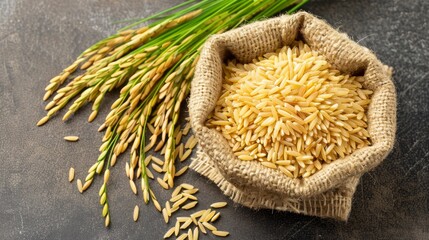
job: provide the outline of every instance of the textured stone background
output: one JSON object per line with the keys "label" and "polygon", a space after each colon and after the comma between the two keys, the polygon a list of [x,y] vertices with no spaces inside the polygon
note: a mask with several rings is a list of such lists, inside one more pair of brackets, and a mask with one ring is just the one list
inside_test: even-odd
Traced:
{"label": "textured stone background", "polygon": [[[103,227],[98,202],[97,189],[94,188],[82,195],[77,192],[75,184],[67,184],[67,174],[69,167],[74,166],[80,178],[95,159],[101,136],[96,130],[103,119],[99,117],[93,125],[86,122],[90,109],[86,108],[64,124],[57,117],[42,128],[36,128],[35,123],[44,115],[42,97],[47,81],[58,73],[91,43],[115,32],[121,25],[111,24],[117,20],[142,17],[181,2],[177,0],[129,0],[125,1],[109,0],[0,0],[0,217],[0,239],[160,239],[169,227],[164,224],[161,216],[151,207],[141,206],[141,219],[136,224],[132,220],[132,210],[135,204],[142,204],[141,196],[133,196],[123,172],[124,157],[112,174],[110,192],[112,226],[108,231]],[[429,19],[429,0],[381,0],[377,1],[365,0],[348,1],[344,0],[314,0],[303,8],[323,18],[330,23],[376,53],[383,62],[395,68],[394,78],[398,94],[398,125],[397,140],[394,150],[380,166],[373,171],[364,175],[357,189],[350,218],[347,223],[268,210],[255,211],[231,204],[228,208],[222,210],[223,216],[216,226],[231,231],[231,239],[429,239],[429,123],[429,75]],[[179,180],[191,182],[201,189],[199,208],[207,207],[209,203],[226,199],[215,186],[192,171]],[[62,137],[70,134],[80,135],[81,140],[74,144],[63,142]],[[107,108],[117,95],[113,94],[104,106],[101,116],[107,113]],[[166,199],[167,193],[159,190],[159,198]],[[99,186],[100,181],[96,181],[94,186]],[[205,240],[213,237],[204,236]]]}

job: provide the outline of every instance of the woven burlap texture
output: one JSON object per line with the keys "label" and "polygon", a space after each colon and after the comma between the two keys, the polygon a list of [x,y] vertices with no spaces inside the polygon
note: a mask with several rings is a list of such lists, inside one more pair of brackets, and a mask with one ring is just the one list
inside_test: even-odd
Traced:
{"label": "woven burlap texture", "polygon": [[[203,47],[192,84],[189,106],[190,117],[193,130],[199,142],[197,154],[190,167],[215,182],[226,195],[236,202],[251,208],[264,208],[282,210],[316,216],[347,220],[351,209],[352,198],[360,177],[366,172],[379,165],[393,147],[396,128],[396,93],[391,77],[391,70],[380,62],[372,52],[349,39],[346,34],[341,33],[331,27],[325,22],[306,12],[300,12],[293,15],[288,15],[250,24],[222,34],[212,36]],[[213,110],[220,95],[222,83],[222,64],[226,58],[234,58],[241,62],[246,63],[259,56],[291,44],[295,39],[301,39],[313,49],[324,55],[335,68],[345,73],[354,74],[363,74],[365,79],[365,87],[374,91],[368,111],[368,130],[371,136],[372,145],[361,149],[346,157],[330,163],[320,171],[305,179],[291,179],[277,170],[268,168],[255,161],[242,161],[236,158],[223,136],[218,132],[205,126],[206,118]]]}

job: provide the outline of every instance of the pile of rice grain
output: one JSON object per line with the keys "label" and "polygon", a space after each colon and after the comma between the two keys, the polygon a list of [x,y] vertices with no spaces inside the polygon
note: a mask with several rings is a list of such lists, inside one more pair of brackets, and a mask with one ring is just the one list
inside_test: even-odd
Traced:
{"label": "pile of rice grain", "polygon": [[363,77],[344,75],[330,65],[325,58],[302,42],[296,42],[290,47],[285,47],[273,53],[268,53],[248,64],[241,64],[231,60],[224,68],[224,79],[221,95],[214,111],[207,122],[207,126],[214,128],[222,133],[227,140],[235,155],[242,160],[257,160],[266,167],[278,169],[291,178],[308,177],[322,168],[324,164],[350,154],[355,150],[371,144],[369,134],[367,130],[367,117],[365,112],[370,102],[371,91],[363,88]]}

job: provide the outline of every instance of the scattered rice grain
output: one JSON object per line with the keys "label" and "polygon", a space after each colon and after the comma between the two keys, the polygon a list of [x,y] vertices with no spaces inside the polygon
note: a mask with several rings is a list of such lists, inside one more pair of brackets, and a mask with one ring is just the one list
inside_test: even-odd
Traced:
{"label": "scattered rice grain", "polygon": [[203,222],[201,223],[205,226],[204,227],[211,231],[215,231],[218,229],[216,227],[211,224],[207,222]]}
{"label": "scattered rice grain", "polygon": [[164,181],[162,181],[164,180],[158,177],[157,180],[161,187],[162,187],[167,190],[169,189],[169,188],[168,184]]}
{"label": "scattered rice grain", "polygon": [[70,168],[69,171],[69,177],[68,178],[69,182],[72,182],[74,180],[75,172],[74,168]]}
{"label": "scattered rice grain", "polygon": [[71,142],[75,142],[79,140],[79,137],[77,136],[66,136],[65,135],[64,140]]}
{"label": "scattered rice grain", "polygon": [[202,224],[203,223],[199,222],[197,223],[199,228],[202,233],[207,234],[207,232],[205,228]]}
{"label": "scattered rice grain", "polygon": [[139,216],[139,209],[138,205],[136,205],[133,212],[133,220],[136,222],[138,220]]}
{"label": "scattered rice grain", "polygon": [[229,235],[229,232],[225,231],[221,231],[215,230],[217,231],[212,231],[213,234],[220,237],[225,237]]}
{"label": "scattered rice grain", "polygon": [[177,240],[183,240],[187,238],[189,236],[185,233],[184,233],[178,237]]}
{"label": "scattered rice grain", "polygon": [[180,231],[180,222],[178,221],[176,221],[175,226],[175,231],[174,232],[175,236],[179,236],[178,235]]}
{"label": "scattered rice grain", "polygon": [[189,203],[188,203],[181,207],[182,209],[187,210],[191,209],[195,207],[197,205],[198,201],[194,201]]}
{"label": "scattered rice grain", "polygon": [[220,216],[220,212],[217,212],[210,220],[210,222],[215,222]]}
{"label": "scattered rice grain", "polygon": [[168,213],[167,212],[165,208],[162,210],[162,213],[165,223],[168,223],[169,221]]}
{"label": "scattered rice grain", "polygon": [[172,236],[175,231],[175,227],[170,228],[168,231],[167,231],[163,237],[165,239],[166,239]]}
{"label": "scattered rice grain", "polygon": [[180,185],[182,186],[181,187],[188,190],[194,189],[194,186],[190,184],[184,183]]}
{"label": "scattered rice grain", "polygon": [[190,218],[188,219],[181,225],[181,229],[186,229],[189,225],[190,227],[191,222],[192,224],[192,219]]}
{"label": "scattered rice grain", "polygon": [[210,207],[215,208],[222,208],[226,206],[227,206],[227,202],[218,202],[211,204]]}
{"label": "scattered rice grain", "polygon": [[193,240],[198,240],[199,236],[199,232],[197,227],[195,227],[193,231]]}
{"label": "scattered rice grain", "polygon": [[186,160],[191,154],[192,153],[192,149],[188,149],[182,156],[181,158],[180,156],[180,161],[182,162]]}
{"label": "scattered rice grain", "polygon": [[77,181],[77,187],[79,192],[82,193],[83,193],[83,187],[82,182],[79,178]]}

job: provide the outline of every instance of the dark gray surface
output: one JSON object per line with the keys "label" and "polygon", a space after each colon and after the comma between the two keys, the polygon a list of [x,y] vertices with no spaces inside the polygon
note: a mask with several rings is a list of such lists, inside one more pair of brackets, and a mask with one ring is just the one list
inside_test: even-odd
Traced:
{"label": "dark gray surface", "polygon": [[[169,227],[164,224],[161,216],[151,207],[142,206],[141,196],[132,195],[123,172],[124,156],[111,175],[110,192],[112,227],[108,230],[104,228],[96,189],[94,188],[82,195],[77,192],[75,184],[67,184],[67,173],[70,166],[76,167],[77,177],[83,178],[86,170],[96,158],[101,136],[96,130],[103,119],[99,117],[93,125],[86,122],[90,109],[86,108],[64,124],[57,117],[42,128],[35,127],[36,121],[44,115],[42,97],[44,88],[49,79],[58,73],[78,55],[86,46],[114,32],[119,26],[111,23],[121,19],[141,17],[183,1],[103,0],[39,0],[0,0],[0,218],[0,239],[160,239]],[[428,24],[429,0],[406,0],[402,1],[380,0],[332,1],[324,0],[311,2],[303,8],[316,14],[375,52],[383,62],[395,68],[394,78],[398,95],[398,124],[397,141],[393,151],[382,164],[373,171],[364,175],[357,189],[348,223],[267,210],[254,211],[232,204],[222,211],[223,217],[216,225],[231,232],[231,239],[429,239],[429,122],[429,66],[429,29]],[[189,182],[201,188],[199,208],[207,207],[211,202],[226,199],[215,186],[192,171],[179,180]],[[136,224],[132,220],[132,210],[135,204],[141,205],[141,219]],[[70,134],[80,135],[81,140],[74,144],[66,143],[61,137]],[[102,116],[107,113],[107,108],[117,95],[113,94],[103,108]],[[157,191],[160,198],[166,200],[166,191]],[[96,181],[94,185],[98,187],[100,182]]]}

